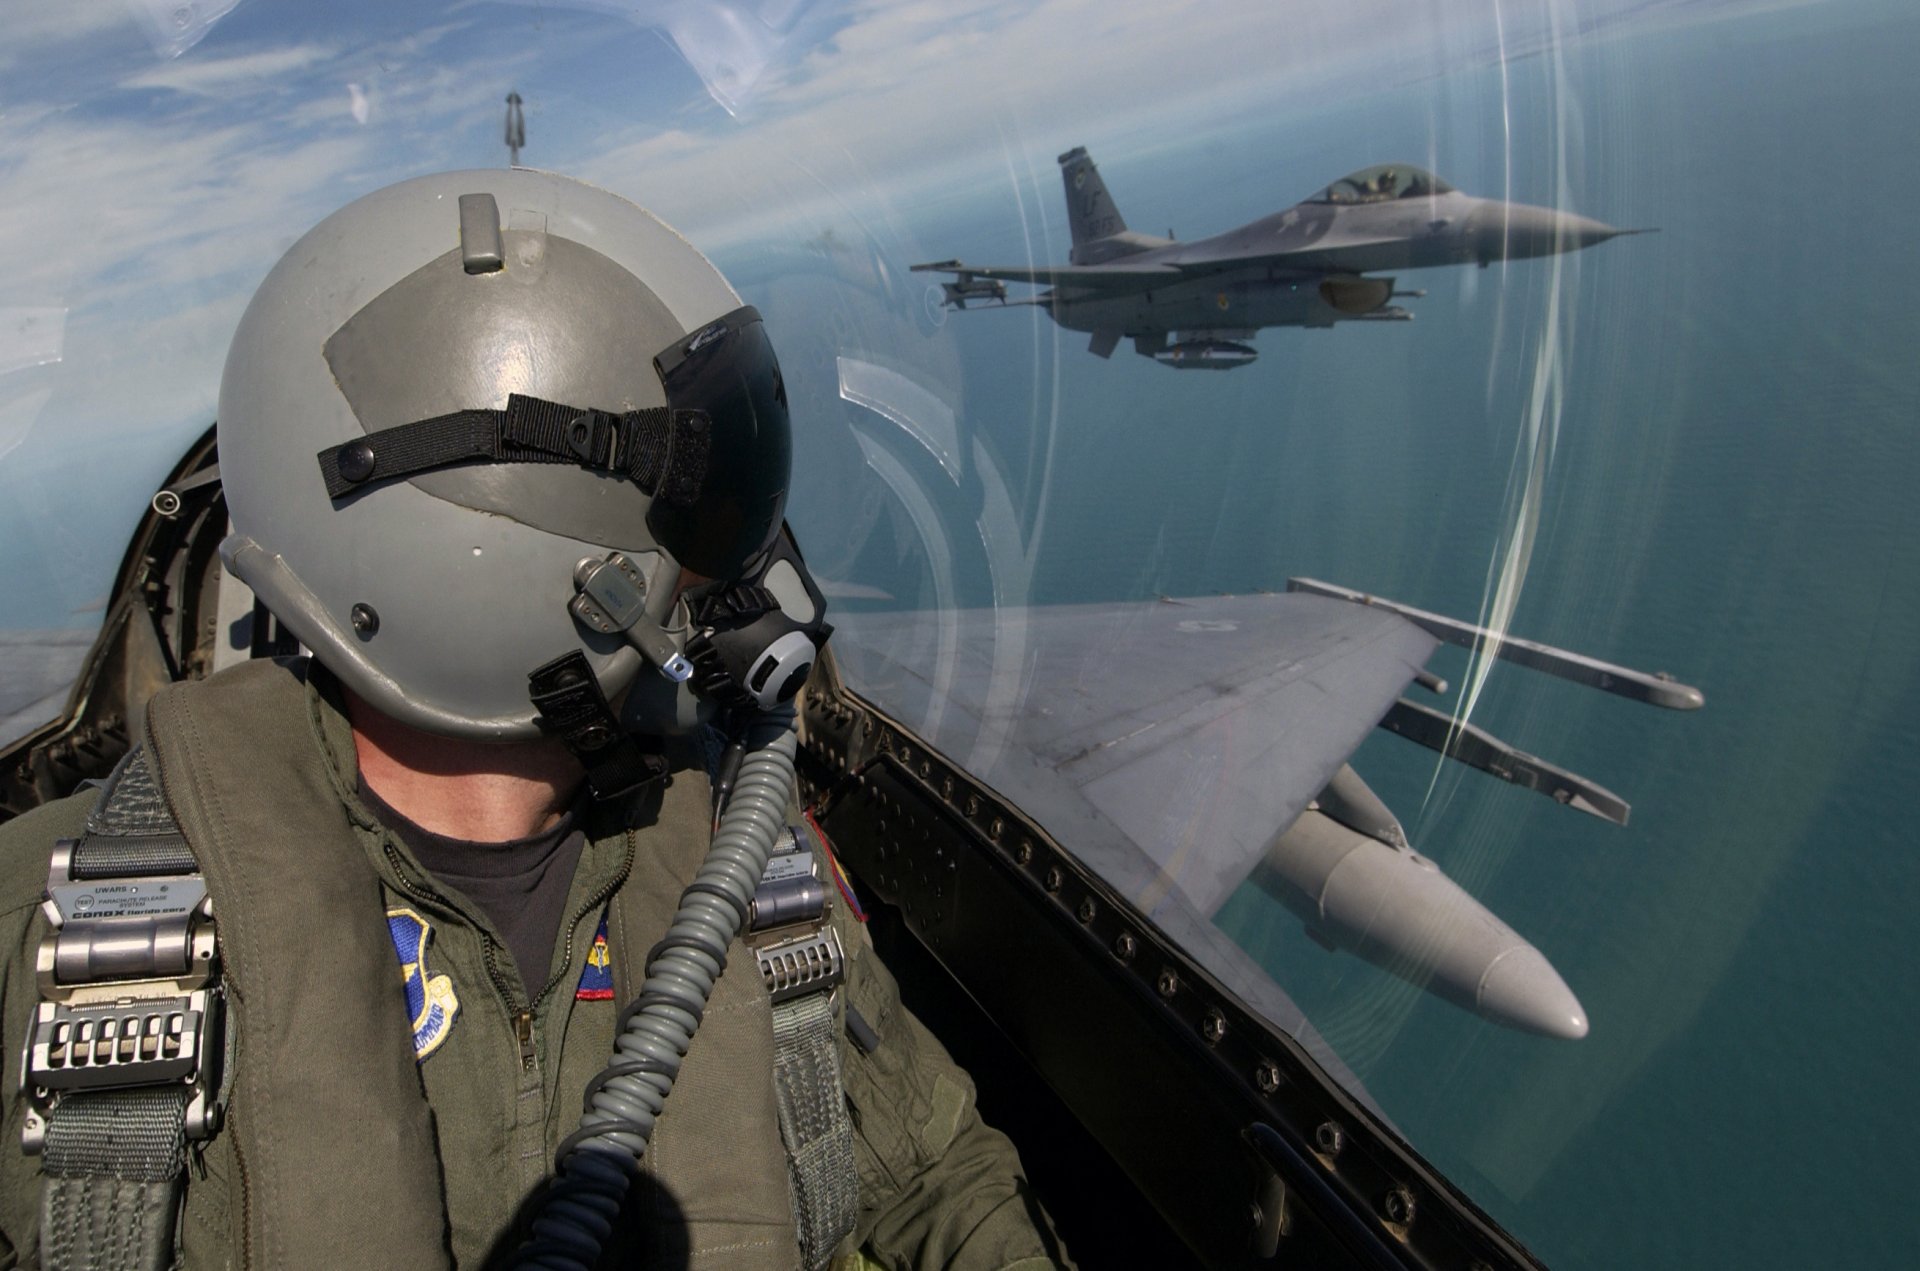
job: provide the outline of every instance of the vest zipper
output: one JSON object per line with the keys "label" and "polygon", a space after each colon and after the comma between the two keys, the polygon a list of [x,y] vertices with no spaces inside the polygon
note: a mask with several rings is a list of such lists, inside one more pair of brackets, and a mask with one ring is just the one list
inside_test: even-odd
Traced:
{"label": "vest zipper", "polygon": [[529,1009],[518,1013],[515,1017],[515,1029],[520,1048],[521,1063],[524,1071],[531,1071],[535,1068],[536,1058],[533,1030],[533,1011]]}
{"label": "vest zipper", "polygon": [[[235,1131],[232,1136],[236,1172],[240,1195],[240,1265],[243,1270],[254,1266],[251,1254],[251,1194],[242,1139]],[[231,1131],[231,1116],[229,1116],[227,1129]]]}
{"label": "vest zipper", "polygon": [[621,866],[607,882],[603,884],[573,916],[568,925],[561,971],[550,978],[534,998],[535,1009],[564,980],[571,970],[572,954],[576,935],[581,921],[595,910],[603,907],[625,881],[630,873],[637,849],[633,830],[627,830],[625,836],[626,852]]}
{"label": "vest zipper", "polygon": [[[404,863],[390,841],[383,841],[383,850],[403,888],[418,899],[430,901],[444,908],[458,910],[456,906],[444,896],[411,880],[408,876]],[[493,940],[482,932],[483,958],[490,978],[503,1001],[511,1003],[514,995],[495,959]]]}
{"label": "vest zipper", "polygon": [[[574,915],[568,925],[561,971],[550,978],[525,1010],[515,1014],[515,1030],[523,1072],[532,1070],[536,1063],[533,1029],[534,1014],[540,1004],[566,976],[571,969],[574,942],[580,922],[592,911],[604,905],[629,875],[637,849],[633,830],[625,833],[625,855],[621,866]],[[456,908],[447,898],[409,878],[402,859],[389,841],[383,841],[383,850],[402,888],[419,899],[430,901],[444,908]],[[512,1002],[513,996],[495,958],[494,941],[482,932],[483,959],[492,982],[504,1001]]]}

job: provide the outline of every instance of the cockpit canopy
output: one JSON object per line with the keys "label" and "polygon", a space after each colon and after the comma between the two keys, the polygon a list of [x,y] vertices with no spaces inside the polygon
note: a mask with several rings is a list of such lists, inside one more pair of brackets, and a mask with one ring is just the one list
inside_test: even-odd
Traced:
{"label": "cockpit canopy", "polygon": [[1336,181],[1310,198],[1308,202],[1347,205],[1385,202],[1399,199],[1425,197],[1454,192],[1454,187],[1430,172],[1406,164],[1385,164],[1365,168]]}

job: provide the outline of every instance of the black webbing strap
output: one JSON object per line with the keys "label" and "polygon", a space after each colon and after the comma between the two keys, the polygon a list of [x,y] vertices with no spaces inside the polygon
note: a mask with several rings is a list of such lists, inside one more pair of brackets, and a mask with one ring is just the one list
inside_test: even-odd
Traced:
{"label": "black webbing strap", "polygon": [[43,1155],[43,1170],[49,1175],[66,1178],[87,1175],[105,1175],[129,1181],[162,1181],[176,1176],[185,1162],[184,1116],[189,1092],[184,1085],[110,1090],[64,1100],[58,1116],[50,1120]]}
{"label": "black webbing strap", "polygon": [[668,765],[662,756],[645,750],[633,736],[622,732],[583,653],[577,649],[542,666],[529,674],[529,697],[548,733],[559,737],[586,769],[589,792],[599,802],[620,797],[666,775]]}
{"label": "black webbing strap", "polygon": [[505,410],[465,410],[390,428],[318,452],[317,459],[330,497],[337,499],[367,485],[468,462],[567,463],[626,476],[648,494],[677,506],[693,506],[706,478],[711,442],[711,420],[705,411],[657,407],[619,413],[570,406],[513,393]]}
{"label": "black webbing strap", "polygon": [[[159,1271],[173,1264],[175,1225],[185,1181],[186,1119],[191,1090],[178,1082],[69,1092],[48,1111],[42,1155],[41,1256],[44,1271]],[[144,748],[136,747],[110,776],[73,854],[72,875],[92,879],[176,876],[198,869],[167,805]]]}
{"label": "black webbing strap", "polygon": [[43,1155],[41,1255],[45,1271],[158,1271],[172,1265],[176,1214],[184,1180],[186,1088],[178,1085],[93,1092],[64,1099],[50,1120]]}
{"label": "black webbing strap", "polygon": [[127,836],[88,834],[77,842],[69,869],[75,880],[85,880],[182,875],[198,872],[198,866],[184,838],[176,833]]}

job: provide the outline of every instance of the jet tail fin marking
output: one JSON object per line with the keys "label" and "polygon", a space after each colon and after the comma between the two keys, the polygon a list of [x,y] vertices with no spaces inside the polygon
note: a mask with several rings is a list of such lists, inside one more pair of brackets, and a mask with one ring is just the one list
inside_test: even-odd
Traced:
{"label": "jet tail fin marking", "polygon": [[1085,147],[1076,147],[1058,156],[1064,184],[1073,251],[1071,257],[1073,263],[1082,264],[1083,246],[1127,231],[1127,227]]}

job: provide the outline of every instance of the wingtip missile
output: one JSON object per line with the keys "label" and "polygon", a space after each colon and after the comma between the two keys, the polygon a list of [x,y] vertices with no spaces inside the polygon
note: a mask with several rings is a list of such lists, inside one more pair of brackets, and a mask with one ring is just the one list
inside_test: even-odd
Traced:
{"label": "wingtip missile", "polygon": [[1705,704],[1703,691],[1678,681],[1669,672],[1647,673],[1468,623],[1371,594],[1299,576],[1289,578],[1286,590],[1324,596],[1397,613],[1445,643],[1485,652],[1506,661],[1630,699],[1672,710],[1694,710]]}

